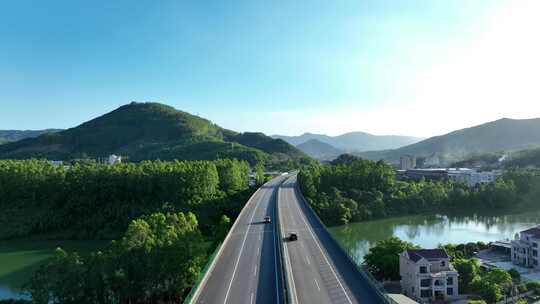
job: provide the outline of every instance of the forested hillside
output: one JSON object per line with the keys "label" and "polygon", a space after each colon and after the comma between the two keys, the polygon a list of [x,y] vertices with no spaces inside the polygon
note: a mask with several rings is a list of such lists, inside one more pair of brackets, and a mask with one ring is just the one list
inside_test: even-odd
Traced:
{"label": "forested hillside", "polygon": [[448,165],[453,162],[462,160],[467,158],[474,154],[480,154],[505,151],[512,151],[532,148],[540,146],[540,118],[536,119],[503,119],[456,131],[443,135],[429,138],[420,142],[397,149],[382,151],[376,151],[360,153],[359,156],[374,160],[382,159],[394,162],[398,162],[401,155],[414,155],[418,157],[430,157],[436,154],[441,160],[441,166]]}
{"label": "forested hillside", "polygon": [[115,154],[126,156],[132,161],[139,161],[151,159],[172,160],[212,160],[220,158],[235,158],[248,161],[252,165],[262,162],[271,167],[285,166],[291,163],[301,163],[307,160],[307,156],[294,147],[279,139],[273,139],[261,133],[237,133],[220,127],[207,120],[162,104],[154,103],[131,103],[104,115],[67,130],[7,144],[0,146],[0,158],[10,158],[21,159],[35,157],[59,160],[65,160],[77,158],[97,158]]}
{"label": "forested hillside", "polygon": [[46,133],[53,133],[61,131],[60,129],[46,129],[44,130],[0,130],[0,144],[5,143],[12,142],[27,138],[33,138]]}
{"label": "forested hillside", "polygon": [[317,159],[322,160],[332,160],[341,154],[343,154],[343,151],[336,148],[330,145],[315,139],[311,139],[301,144],[297,145],[297,148],[305,153],[310,156]]}

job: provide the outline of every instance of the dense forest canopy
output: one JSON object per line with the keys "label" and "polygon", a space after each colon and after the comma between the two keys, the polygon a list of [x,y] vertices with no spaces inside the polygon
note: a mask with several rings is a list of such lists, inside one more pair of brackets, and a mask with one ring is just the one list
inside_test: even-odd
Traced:
{"label": "dense forest canopy", "polygon": [[303,193],[311,205],[327,224],[333,225],[382,217],[427,212],[436,212],[444,210],[455,209],[479,210],[487,208],[513,208],[519,205],[538,204],[536,199],[540,194],[540,170],[509,170],[504,176],[489,184],[482,184],[471,188],[464,184],[442,181],[402,181],[396,180],[394,169],[383,161],[376,162],[362,159],[347,155],[343,155],[328,165],[313,165],[304,167],[299,174],[299,183]]}
{"label": "dense forest canopy", "polygon": [[[211,161],[148,161],[110,165],[99,164],[91,161],[76,162],[68,166],[53,165],[48,160],[0,160],[0,214],[1,238],[12,238],[16,237],[85,239],[94,238],[115,239],[110,245],[89,255],[83,255],[58,249],[55,257],[37,270],[24,288],[33,298],[32,303],[179,303],[196,281],[209,256],[224,239],[231,224],[254,191],[249,185],[249,164],[245,161],[222,159]],[[254,167],[259,184],[265,181],[260,164]]]}
{"label": "dense forest canopy", "polygon": [[196,281],[207,258],[207,253],[196,216],[192,213],[158,212],[133,220],[119,239],[103,250],[95,252],[88,256],[82,256],[74,252],[70,253],[58,248],[55,257],[46,264],[40,267],[25,286],[25,290],[32,295],[32,303],[56,303],[60,304],[75,303],[179,303],[185,294]]}
{"label": "dense forest canopy", "polygon": [[110,238],[118,236],[128,224],[131,219],[160,210],[164,207],[178,211],[193,211],[201,218],[201,228],[207,227],[211,221],[219,221],[220,211],[232,217],[239,204],[243,204],[249,192],[248,185],[248,166],[247,162],[227,159],[212,161],[144,161],[140,163],[128,163],[109,166],[91,162],[77,163],[72,166],[55,166],[44,160],[0,160],[0,208],[4,211],[0,214],[1,238],[9,238],[40,234],[50,234],[64,238]]}

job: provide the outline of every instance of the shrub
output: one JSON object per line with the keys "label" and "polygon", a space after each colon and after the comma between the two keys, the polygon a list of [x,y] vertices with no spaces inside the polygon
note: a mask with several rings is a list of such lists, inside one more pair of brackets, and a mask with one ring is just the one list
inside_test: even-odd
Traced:
{"label": "shrub", "polygon": [[526,286],[529,291],[533,291],[536,293],[534,294],[540,295],[540,281],[534,281],[530,282],[528,282],[527,281]]}

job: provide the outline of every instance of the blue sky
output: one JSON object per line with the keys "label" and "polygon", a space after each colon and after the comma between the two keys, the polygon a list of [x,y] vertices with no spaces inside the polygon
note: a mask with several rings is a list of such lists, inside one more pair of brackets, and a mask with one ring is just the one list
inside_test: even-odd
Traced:
{"label": "blue sky", "polygon": [[539,96],[532,75],[539,66],[537,22],[533,12],[540,8],[534,1],[465,0],[415,1],[374,0],[328,1],[34,1],[18,0],[1,3],[0,15],[0,129],[69,128],[100,115],[132,100],[162,102],[207,118],[227,128],[240,131],[261,131],[271,134],[299,134],[306,131],[333,134],[359,130],[379,134],[396,134],[429,136],[503,117],[522,118],[540,116]]}

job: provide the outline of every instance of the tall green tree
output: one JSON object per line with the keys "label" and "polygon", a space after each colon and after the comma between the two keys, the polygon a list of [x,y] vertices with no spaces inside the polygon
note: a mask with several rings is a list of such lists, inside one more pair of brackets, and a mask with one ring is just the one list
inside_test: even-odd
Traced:
{"label": "tall green tree", "polygon": [[418,248],[410,242],[403,241],[396,237],[391,237],[377,242],[375,246],[371,248],[364,258],[364,262],[371,273],[382,279],[398,280],[400,278],[399,269],[399,256],[404,250]]}

